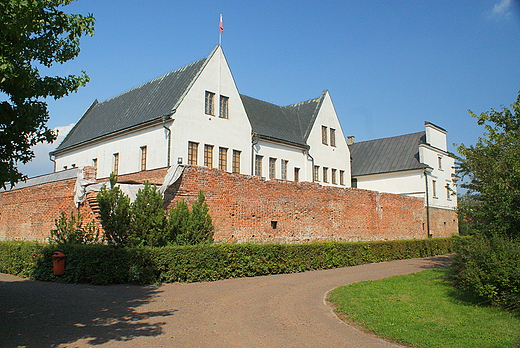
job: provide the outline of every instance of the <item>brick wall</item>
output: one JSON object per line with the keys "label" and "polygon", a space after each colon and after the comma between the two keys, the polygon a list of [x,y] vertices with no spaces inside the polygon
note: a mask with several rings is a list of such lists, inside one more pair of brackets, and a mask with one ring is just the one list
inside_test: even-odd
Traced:
{"label": "brick wall", "polygon": [[[165,198],[170,208],[178,199],[184,199],[190,204],[195,201],[199,190],[204,192],[215,227],[215,239],[220,241],[241,242],[294,242],[324,240],[377,240],[427,238],[426,211],[422,199],[358,189],[326,187],[307,182],[297,183],[279,180],[267,180],[246,175],[226,173],[217,169],[188,166],[179,181],[167,190]],[[0,193],[0,239],[24,239],[45,241],[61,211],[69,212],[74,209],[73,190],[75,179],[56,182]],[[434,237],[448,236],[457,232],[456,212],[430,208],[430,230]],[[120,176],[119,182],[141,182],[148,180],[153,183],[161,184],[167,170],[161,169]],[[89,220],[92,215],[87,203],[79,209]]]}

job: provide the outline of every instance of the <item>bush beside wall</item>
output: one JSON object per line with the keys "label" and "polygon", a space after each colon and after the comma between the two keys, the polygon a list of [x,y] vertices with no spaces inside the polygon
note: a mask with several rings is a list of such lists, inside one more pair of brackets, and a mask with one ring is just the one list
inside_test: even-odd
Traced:
{"label": "bush beside wall", "polygon": [[[116,248],[104,245],[65,245],[61,246],[40,244],[32,242],[0,242],[0,272],[13,274],[40,280],[72,283],[113,284],[149,284],[153,283],[209,281],[230,278],[297,272],[357,265],[368,263],[438,255],[453,252],[453,238],[436,238],[434,239],[364,242],[320,242],[304,244],[224,244],[185,246],[173,246],[157,248]],[[65,271],[65,275],[60,277],[53,275],[52,266],[52,253],[59,250],[67,255]]]}

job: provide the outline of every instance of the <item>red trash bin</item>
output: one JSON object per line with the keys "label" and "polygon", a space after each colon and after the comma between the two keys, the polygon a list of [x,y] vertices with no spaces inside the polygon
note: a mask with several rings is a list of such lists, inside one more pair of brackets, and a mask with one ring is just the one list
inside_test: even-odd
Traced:
{"label": "red trash bin", "polygon": [[53,260],[53,270],[55,275],[62,275],[64,274],[65,264],[66,255],[64,253],[60,252],[54,252],[52,256]]}

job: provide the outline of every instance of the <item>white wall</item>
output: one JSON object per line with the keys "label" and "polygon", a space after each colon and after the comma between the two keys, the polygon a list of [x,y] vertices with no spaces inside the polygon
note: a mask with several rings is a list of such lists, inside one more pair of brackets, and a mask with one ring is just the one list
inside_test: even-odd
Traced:
{"label": "white wall", "polygon": [[[199,143],[198,150],[198,165],[204,165],[204,144],[213,145],[213,167],[218,168],[219,147],[228,148],[228,171],[232,172],[232,156],[233,150],[241,150],[241,173],[246,174],[250,173],[251,127],[226,59],[221,48],[217,47],[208,63],[185,97],[173,116],[174,122],[172,128],[172,165],[181,157],[184,164],[188,163],[188,141]],[[215,92],[215,116],[205,114],[205,91]],[[229,97],[229,116],[227,120],[218,116],[220,95]]]}
{"label": "white wall", "polygon": [[164,130],[160,124],[155,126],[128,133],[115,137],[84,147],[62,154],[56,157],[56,171],[65,170],[64,166],[70,169],[74,164],[76,167],[93,166],[93,159],[97,159],[97,165],[98,169],[97,174],[98,178],[108,177],[113,170],[114,154],[119,152],[119,167],[118,174],[125,174],[141,171],[141,146],[147,146],[147,158],[146,169],[152,169],[166,167],[167,163],[166,152],[167,154],[167,138]]}
{"label": "white wall", "polygon": [[424,175],[422,170],[411,170],[413,171],[387,173],[368,175],[362,176],[358,178],[358,188],[360,188],[382,192],[391,193],[396,193],[420,197],[424,197],[425,187]]}
{"label": "white wall", "polygon": [[[327,185],[332,185],[331,180],[331,173],[333,168],[337,170],[338,180],[335,186],[339,186],[339,171],[344,170],[344,186],[350,187],[351,180],[350,171],[350,152],[330,96],[326,91],[323,102],[307,141],[310,148],[309,152],[314,159],[314,165],[319,166],[319,173],[318,180],[320,184]],[[335,135],[336,147],[330,146],[330,128],[335,129]],[[322,144],[322,126],[327,126],[327,145]],[[323,167],[328,167],[328,183],[325,183],[323,179]],[[307,181],[312,181],[312,168],[308,172]]]}
{"label": "white wall", "polygon": [[[257,155],[263,156],[262,163],[262,171],[261,176],[269,180],[269,158],[273,158],[276,159],[275,166],[275,175],[274,179],[282,179],[281,166],[281,160],[287,160],[287,175],[286,180],[294,181],[294,175],[295,167],[300,168],[299,173],[299,181],[308,181],[305,172],[309,166],[308,163],[307,156],[303,153],[303,149],[299,148],[272,142],[260,140],[253,147],[253,154],[248,156],[252,157],[254,165],[254,157]],[[253,170],[252,174],[254,175],[254,167],[251,169]]]}

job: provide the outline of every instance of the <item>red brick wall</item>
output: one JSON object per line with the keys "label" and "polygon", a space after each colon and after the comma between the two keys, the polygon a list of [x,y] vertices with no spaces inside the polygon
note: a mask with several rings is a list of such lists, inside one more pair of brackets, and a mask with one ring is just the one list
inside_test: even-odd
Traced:
{"label": "red brick wall", "polygon": [[[184,199],[190,204],[196,199],[199,189],[204,192],[215,227],[215,239],[221,241],[252,242],[295,242],[321,240],[376,240],[426,238],[427,234],[426,211],[422,199],[358,189],[325,187],[318,184],[305,182],[299,183],[277,180],[271,180],[245,175],[227,173],[219,170],[202,167],[187,167],[179,181],[167,190],[165,197],[170,207],[179,199]],[[57,182],[0,193],[0,239],[24,239],[45,241],[54,225],[54,219],[59,217],[61,211],[69,212],[74,209],[73,196],[74,178]],[[448,236],[457,232],[456,212],[430,208],[430,230],[434,237]],[[161,184],[167,170],[161,169],[120,176],[119,182],[141,182],[148,180],[153,183]],[[89,207],[86,203],[80,209],[88,221],[92,217]]]}

